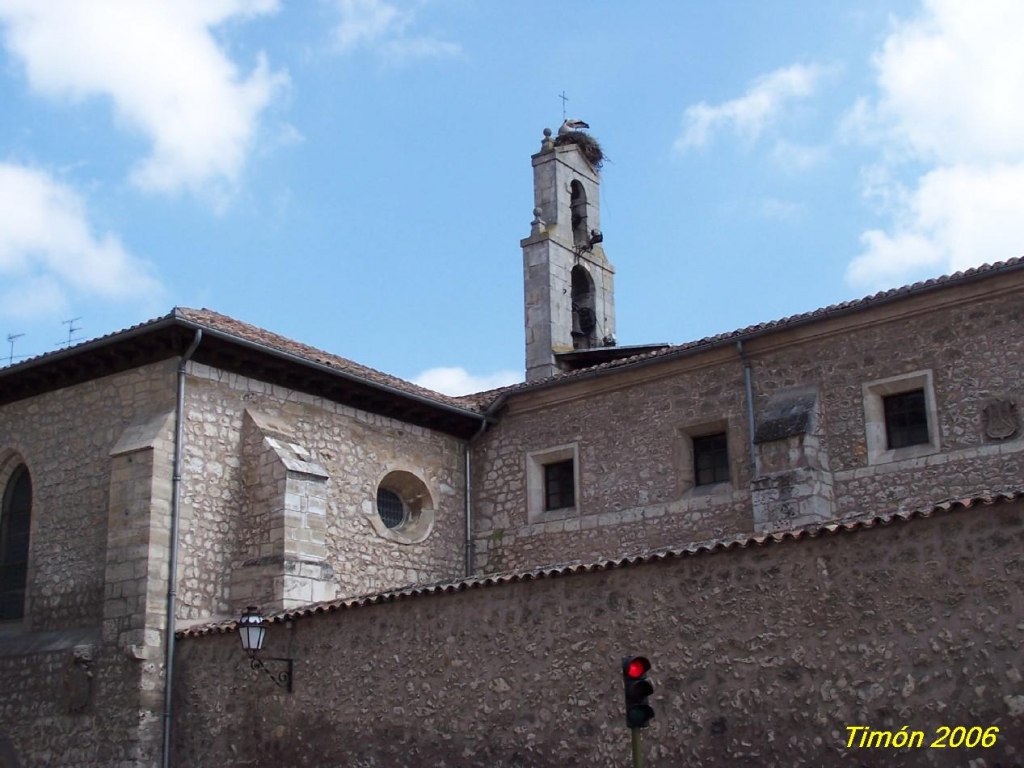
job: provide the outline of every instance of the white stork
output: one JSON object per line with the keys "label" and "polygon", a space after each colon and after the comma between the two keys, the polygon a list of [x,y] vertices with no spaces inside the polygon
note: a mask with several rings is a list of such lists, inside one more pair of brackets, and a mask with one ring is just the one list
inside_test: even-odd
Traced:
{"label": "white stork", "polygon": [[558,130],[558,135],[563,135],[568,133],[572,130],[577,130],[591,127],[587,123],[577,118],[567,118]]}

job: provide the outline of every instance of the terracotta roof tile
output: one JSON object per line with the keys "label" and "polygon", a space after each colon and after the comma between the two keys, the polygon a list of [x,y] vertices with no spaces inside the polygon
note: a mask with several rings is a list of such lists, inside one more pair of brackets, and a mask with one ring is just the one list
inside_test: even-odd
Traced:
{"label": "terracotta roof tile", "polygon": [[473,411],[484,411],[504,396],[548,385],[571,381],[577,377],[603,371],[624,368],[654,360],[697,351],[704,348],[773,330],[783,330],[796,324],[842,313],[862,310],[896,299],[956,284],[997,272],[1024,268],[1024,256],[974,268],[878,293],[861,299],[853,300],[677,345],[536,380],[457,397],[444,395],[349,360],[208,309],[176,308],[169,314],[53,352],[45,353],[0,370],[0,374],[11,373],[52,357],[65,356],[71,351],[96,344],[145,327],[174,319],[179,319],[271,348],[385,386],[443,404]]}
{"label": "terracotta roof tile", "polygon": [[289,354],[356,376],[367,381],[379,384],[455,407],[473,410],[472,406],[464,399],[445,395],[352,361],[208,309],[179,308],[174,309],[176,316],[207,328],[215,330]]}
{"label": "terracotta roof tile", "polygon": [[877,293],[860,299],[847,301],[806,312],[677,345],[672,345],[653,351],[566,372],[530,382],[523,382],[492,390],[465,396],[460,399],[478,408],[485,409],[493,406],[501,396],[552,384],[571,381],[579,376],[601,371],[624,368],[655,359],[670,357],[773,330],[780,330],[815,319],[862,310],[897,299],[940,288],[948,287],[992,273],[1024,268],[1024,256],[977,267]]}
{"label": "terracotta roof tile", "polygon": [[8,366],[0,366],[0,373],[12,372],[19,369],[30,367],[38,362],[53,358],[65,356],[72,351],[84,347],[91,347],[106,340],[112,340],[124,334],[141,329],[145,327],[169,320],[175,315],[173,309],[170,313],[115,331],[99,336],[77,341],[73,344],[59,349],[46,352],[30,357]]}
{"label": "terracotta roof tile", "polygon": [[[867,516],[854,516],[779,532],[753,535],[738,535],[645,552],[618,558],[586,563],[582,562],[494,574],[462,580],[408,587],[362,596],[314,604],[300,609],[282,612],[269,617],[270,621],[279,623],[317,615],[429,595],[453,593],[505,584],[634,566],[670,559],[707,555],[734,550],[807,540],[823,536],[854,532],[930,517],[935,515],[1016,501],[1024,499],[1024,488],[1013,488],[999,492],[983,491],[973,496],[951,499],[909,511],[890,511]],[[191,637],[232,632],[238,628],[235,620],[195,626],[175,633],[180,637]]]}
{"label": "terracotta roof tile", "polygon": [[177,321],[182,321],[244,340],[352,375],[371,383],[378,384],[445,405],[468,411],[479,410],[471,400],[444,395],[352,361],[208,309],[178,308],[166,314],[105,335],[82,341],[68,347],[35,356],[6,367],[0,366],[0,376],[17,374],[40,363],[72,357],[77,349],[82,352],[136,331]]}

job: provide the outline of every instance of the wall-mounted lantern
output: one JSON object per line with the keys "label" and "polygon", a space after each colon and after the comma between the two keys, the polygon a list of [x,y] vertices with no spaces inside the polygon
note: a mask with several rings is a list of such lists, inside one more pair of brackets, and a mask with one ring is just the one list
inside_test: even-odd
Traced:
{"label": "wall-mounted lantern", "polygon": [[[261,659],[258,654],[262,649],[266,633],[267,623],[256,606],[249,606],[238,621],[238,629],[243,649],[249,654],[251,669],[264,671],[278,686],[287,688],[288,693],[293,693],[293,659],[287,658],[271,658]],[[267,667],[266,662],[286,664],[286,668],[278,672],[273,671]]]}

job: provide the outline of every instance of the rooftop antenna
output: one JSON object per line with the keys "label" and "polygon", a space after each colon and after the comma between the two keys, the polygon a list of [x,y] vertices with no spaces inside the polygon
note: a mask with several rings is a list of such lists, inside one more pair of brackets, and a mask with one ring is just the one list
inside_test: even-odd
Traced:
{"label": "rooftop antenna", "polygon": [[563,123],[567,118],[566,105],[568,100],[569,100],[565,93],[563,88],[562,92],[559,96],[563,103]]}
{"label": "rooftop antenna", "polygon": [[14,353],[14,345],[16,340],[24,336],[24,333],[13,334],[9,333],[6,338],[10,345],[10,351],[8,359],[8,365],[12,365],[15,358]]}
{"label": "rooftop antenna", "polygon": [[62,324],[68,326],[68,337],[66,341],[57,342],[57,346],[63,346],[65,345],[70,346],[73,340],[73,334],[83,329],[79,326],[74,326],[77,321],[82,319],[80,316],[66,320],[62,320]]}

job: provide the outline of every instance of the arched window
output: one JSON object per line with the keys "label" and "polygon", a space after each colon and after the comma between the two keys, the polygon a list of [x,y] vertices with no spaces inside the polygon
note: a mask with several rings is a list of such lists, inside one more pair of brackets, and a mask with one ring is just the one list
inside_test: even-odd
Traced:
{"label": "arched window", "polygon": [[579,246],[589,246],[590,240],[587,219],[587,203],[586,194],[583,186],[578,180],[573,180],[570,185],[570,199],[571,221],[574,245]]}
{"label": "arched window", "polygon": [[28,469],[22,464],[14,470],[5,489],[0,510],[0,620],[23,618],[24,612],[32,499],[32,485]]}
{"label": "arched window", "polygon": [[574,349],[589,349],[595,345],[596,337],[596,319],[594,282],[586,268],[578,264],[571,270],[572,331],[573,345]]}

